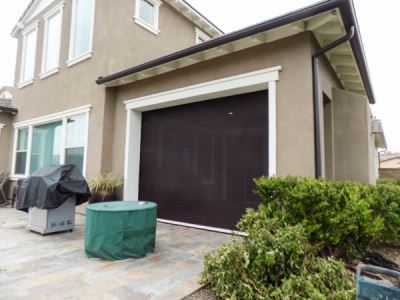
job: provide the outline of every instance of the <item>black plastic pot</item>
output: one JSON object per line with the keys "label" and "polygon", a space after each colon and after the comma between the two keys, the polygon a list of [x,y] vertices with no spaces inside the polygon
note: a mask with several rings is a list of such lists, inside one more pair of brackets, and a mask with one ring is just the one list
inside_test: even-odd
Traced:
{"label": "black plastic pot", "polygon": [[101,202],[105,202],[116,201],[118,200],[116,193],[114,192],[103,190],[99,190],[101,191],[92,191],[92,195],[89,200],[89,204],[97,203]]}

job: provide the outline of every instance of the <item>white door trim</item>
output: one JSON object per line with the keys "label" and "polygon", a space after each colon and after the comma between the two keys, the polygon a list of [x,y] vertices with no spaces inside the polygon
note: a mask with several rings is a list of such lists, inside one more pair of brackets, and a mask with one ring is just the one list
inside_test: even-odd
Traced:
{"label": "white door trim", "polygon": [[125,156],[124,173],[125,178],[124,191],[124,200],[138,201],[139,192],[139,174],[142,112],[190,103],[259,91],[268,89],[269,95],[268,103],[269,149],[268,159],[269,171],[269,176],[276,175],[276,83],[279,79],[279,73],[282,69],[281,65],[275,67],[261,70],[189,86],[178,89],[125,101],[127,112]]}

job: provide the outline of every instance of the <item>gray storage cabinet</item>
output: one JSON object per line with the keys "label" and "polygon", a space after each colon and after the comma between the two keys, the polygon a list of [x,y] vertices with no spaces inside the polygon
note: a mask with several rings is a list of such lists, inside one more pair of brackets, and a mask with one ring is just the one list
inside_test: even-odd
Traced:
{"label": "gray storage cabinet", "polygon": [[53,209],[41,209],[34,207],[29,208],[27,229],[37,232],[43,235],[46,234],[58,232],[63,231],[73,230],[75,223],[75,198],[68,198],[62,205],[57,208]]}

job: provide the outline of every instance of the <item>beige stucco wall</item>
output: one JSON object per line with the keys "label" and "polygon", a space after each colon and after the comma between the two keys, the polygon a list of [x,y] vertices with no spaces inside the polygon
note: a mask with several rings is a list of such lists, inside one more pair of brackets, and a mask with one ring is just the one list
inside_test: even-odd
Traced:
{"label": "beige stucco wall", "polygon": [[335,171],[335,179],[347,179],[367,183],[375,183],[374,169],[375,165],[373,161],[374,145],[373,147],[371,128],[371,116],[368,102],[366,97],[353,93],[337,89],[333,89],[334,125]]}
{"label": "beige stucco wall", "polygon": [[110,138],[114,114],[112,101],[106,101],[109,96],[103,86],[98,86],[95,82],[98,76],[110,74],[195,44],[195,32],[193,24],[165,2],[160,9],[159,27],[161,31],[157,36],[136,24],[133,18],[134,14],[135,4],[133,0],[96,0],[93,46],[93,55],[90,59],[69,67],[65,63],[68,59],[72,1],[65,1],[62,29],[62,35],[60,61],[60,71],[56,74],[42,80],[39,78],[42,56],[42,48],[44,36],[44,22],[42,16],[61,1],[56,1],[30,22],[40,21],[37,46],[36,59],[35,82],[31,85],[21,89],[17,88],[20,76],[21,36],[19,40],[15,79],[15,89],[13,103],[20,111],[15,120],[17,122],[90,104],[92,108],[90,115],[88,156],[87,165],[87,176],[91,178],[102,170],[109,170],[111,166]]}
{"label": "beige stucco wall", "polygon": [[[344,89],[335,72],[324,55],[321,55],[319,62],[320,62],[319,67],[320,81],[321,95],[320,97],[321,101],[320,105],[321,127],[321,148],[322,170],[323,177],[329,179],[334,179],[335,175],[334,144],[334,126],[333,124],[334,120],[333,116],[334,112],[333,97],[333,88],[340,89]],[[319,48],[316,38],[312,37],[313,52]],[[324,104],[324,99],[329,102]],[[329,134],[329,136],[325,136],[325,134]]]}
{"label": "beige stucco wall", "polygon": [[124,163],[126,113],[123,101],[139,97],[213,80],[280,65],[284,68],[280,73],[280,79],[277,85],[277,175],[289,175],[314,176],[314,154],[313,121],[311,57],[311,37],[309,33],[304,33],[266,45],[262,45],[191,66],[150,79],[144,80],[117,88],[114,124],[113,159],[113,170],[123,175]]}
{"label": "beige stucco wall", "polygon": [[13,133],[12,126],[12,115],[7,113],[1,112],[0,113],[0,124],[4,124],[5,126],[1,129],[0,130],[0,172],[4,171],[8,171],[11,163],[11,149],[12,131]]}

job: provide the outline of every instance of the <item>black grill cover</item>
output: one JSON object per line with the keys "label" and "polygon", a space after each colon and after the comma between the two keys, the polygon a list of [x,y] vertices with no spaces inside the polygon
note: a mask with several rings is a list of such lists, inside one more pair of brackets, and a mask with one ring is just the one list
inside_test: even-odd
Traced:
{"label": "black grill cover", "polygon": [[36,207],[42,209],[53,209],[62,205],[68,198],[73,197],[76,199],[76,205],[79,205],[89,200],[90,195],[90,191],[87,183],[80,170],[74,165],[49,165],[38,170],[25,180],[19,189],[17,205],[17,210],[28,211],[29,207]]}

